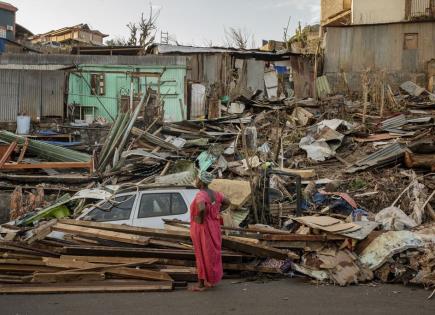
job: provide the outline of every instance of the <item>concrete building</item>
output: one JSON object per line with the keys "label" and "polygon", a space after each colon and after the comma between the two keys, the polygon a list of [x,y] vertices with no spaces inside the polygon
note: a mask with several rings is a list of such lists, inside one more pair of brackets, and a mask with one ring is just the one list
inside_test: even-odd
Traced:
{"label": "concrete building", "polygon": [[18,9],[12,5],[8,3],[0,1],[0,38],[4,38],[10,40],[15,40],[15,14]]}
{"label": "concrete building", "polygon": [[408,80],[413,81],[420,85],[428,87],[431,80],[432,72],[430,68],[435,57],[435,0],[367,0],[339,1],[332,0],[330,1],[322,1],[322,25],[324,36],[325,59],[324,72],[333,87],[337,87],[338,83],[345,73],[351,89],[357,90],[361,89],[360,78],[362,72],[369,69],[374,72],[386,72],[387,79],[393,88]]}

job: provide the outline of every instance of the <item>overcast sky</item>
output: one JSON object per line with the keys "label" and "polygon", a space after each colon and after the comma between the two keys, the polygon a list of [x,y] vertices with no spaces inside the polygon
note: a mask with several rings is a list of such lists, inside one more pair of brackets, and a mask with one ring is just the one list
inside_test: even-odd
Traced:
{"label": "overcast sky", "polygon": [[[318,23],[320,14],[320,0],[153,0],[152,5],[161,10],[158,22],[159,32],[156,39],[160,40],[160,29],[169,32],[179,43],[191,45],[203,45],[211,40],[214,45],[223,45],[225,37],[224,32],[225,27],[240,27],[253,34],[256,42],[260,44],[262,39],[270,39],[281,40],[284,28],[290,16],[292,34],[299,20],[304,25]],[[36,34],[67,26],[83,23],[87,23],[93,28],[110,35],[110,38],[123,37],[128,37],[127,22],[139,20],[141,12],[148,12],[150,1],[146,0],[75,0],[71,1],[57,0],[5,0],[18,7],[17,22]]]}

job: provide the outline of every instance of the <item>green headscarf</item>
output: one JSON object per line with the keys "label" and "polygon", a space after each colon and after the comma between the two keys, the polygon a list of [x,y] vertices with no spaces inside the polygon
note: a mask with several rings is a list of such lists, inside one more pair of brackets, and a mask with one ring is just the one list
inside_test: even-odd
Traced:
{"label": "green headscarf", "polygon": [[211,183],[215,178],[216,177],[212,174],[208,172],[204,171],[200,171],[198,176],[201,181],[202,182],[207,185],[211,184]]}

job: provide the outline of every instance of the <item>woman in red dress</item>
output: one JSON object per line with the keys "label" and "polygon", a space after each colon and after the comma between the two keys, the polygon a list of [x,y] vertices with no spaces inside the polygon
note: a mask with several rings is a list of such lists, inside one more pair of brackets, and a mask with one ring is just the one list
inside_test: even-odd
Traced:
{"label": "woman in red dress", "polygon": [[220,211],[230,205],[230,202],[226,199],[222,193],[216,192],[209,189],[208,186],[214,178],[210,173],[201,171],[196,181],[196,185],[200,190],[196,195],[190,209],[191,217],[190,233],[194,248],[196,261],[196,265],[198,276],[198,284],[190,289],[193,291],[203,291],[207,288],[215,286],[221,280],[223,275],[222,260],[222,241],[220,223]]}

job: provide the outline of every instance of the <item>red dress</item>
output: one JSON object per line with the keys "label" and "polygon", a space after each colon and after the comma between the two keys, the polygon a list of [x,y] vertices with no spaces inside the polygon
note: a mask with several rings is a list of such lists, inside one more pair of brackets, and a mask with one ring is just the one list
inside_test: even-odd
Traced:
{"label": "red dress", "polygon": [[[215,202],[213,205],[208,194],[205,190],[200,190],[196,195],[190,209],[191,215],[190,233],[194,248],[195,254],[197,271],[199,280],[203,280],[211,285],[215,285],[221,280],[223,275],[222,260],[222,241],[220,223],[220,209],[225,196],[218,192],[214,192]],[[198,215],[199,211],[198,203],[204,203],[206,210],[203,224],[199,224],[195,222],[194,217]]]}

